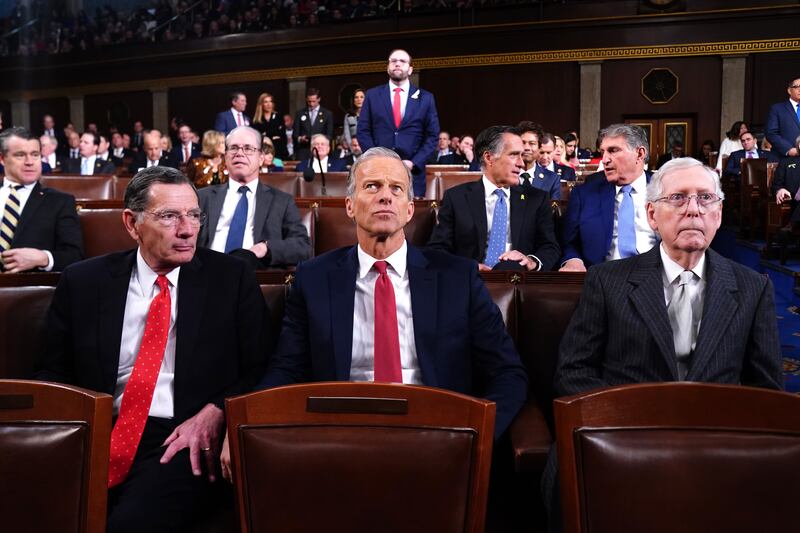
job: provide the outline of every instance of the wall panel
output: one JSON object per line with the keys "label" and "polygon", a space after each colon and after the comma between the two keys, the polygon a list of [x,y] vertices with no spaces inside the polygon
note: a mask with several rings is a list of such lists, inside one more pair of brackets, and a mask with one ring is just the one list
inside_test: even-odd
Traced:
{"label": "wall panel", "polygon": [[148,91],[133,91],[116,93],[89,95],[84,100],[84,123],[96,122],[101,132],[108,130],[109,126],[113,125],[124,131],[131,131],[133,122],[140,119],[146,128],[152,127],[153,108],[152,101],[152,93]]}

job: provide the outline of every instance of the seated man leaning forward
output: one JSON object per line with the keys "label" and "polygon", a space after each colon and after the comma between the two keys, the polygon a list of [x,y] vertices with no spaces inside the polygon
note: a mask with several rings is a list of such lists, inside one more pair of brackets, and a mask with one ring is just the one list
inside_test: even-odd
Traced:
{"label": "seated man leaning forward", "polygon": [[196,249],[197,234],[204,218],[193,184],[177,169],[155,166],[137,173],[126,188],[122,221],[139,249],[102,256],[72,265],[61,274],[49,314],[46,347],[36,378],[67,383],[113,395],[114,426],[112,430],[109,472],[108,531],[155,532],[195,531],[193,519],[212,502],[212,486],[218,467],[216,460],[224,424],[223,398],[252,390],[266,368],[264,301],[254,276],[244,261],[205,249]]}
{"label": "seated man leaning forward", "polygon": [[[422,384],[486,398],[497,403],[496,436],[502,435],[526,398],[527,376],[500,314],[479,275],[474,262],[438,251],[418,249],[405,242],[404,227],[414,213],[412,182],[409,171],[395,152],[378,146],[365,152],[351,168],[346,205],[347,215],[355,221],[358,245],[329,252],[299,265],[286,302],[283,325],[278,346],[259,388],[314,381],[371,381]],[[223,453],[223,474],[230,475],[224,464],[227,458]]]}

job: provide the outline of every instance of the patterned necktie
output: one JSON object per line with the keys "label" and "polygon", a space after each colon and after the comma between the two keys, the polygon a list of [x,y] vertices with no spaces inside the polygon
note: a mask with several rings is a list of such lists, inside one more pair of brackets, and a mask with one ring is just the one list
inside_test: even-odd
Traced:
{"label": "patterned necktie", "polygon": [[529,173],[527,172],[523,172],[520,176],[523,180],[523,184],[521,184],[525,187],[530,187],[532,186],[531,181],[531,177]]}
{"label": "patterned necktie", "polygon": [[158,275],[157,282],[160,292],[152,299],[147,315],[144,332],[133,370],[124,391],[118,417],[112,431],[111,443],[108,487],[113,487],[124,481],[130,469],[148,417],[154,391],[167,342],[171,315],[171,300],[168,281],[165,275]]}
{"label": "patterned necktie", "polygon": [[692,308],[688,287],[688,283],[693,279],[694,275],[693,271],[683,271],[677,281],[678,285],[669,304],[668,311],[673,336],[679,379],[684,380],[687,374],[695,335],[694,334]]}
{"label": "patterned necktie", "polygon": [[20,200],[16,192],[25,186],[20,184],[18,185],[9,185],[9,192],[5,205],[0,226],[0,248],[3,251],[10,249],[11,245],[19,218],[20,208]]}
{"label": "patterned necktie", "polygon": [[625,258],[637,255],[634,208],[631,191],[632,187],[628,184],[623,186],[621,190],[623,197],[618,210],[618,246],[620,257]]}
{"label": "patterned necktie", "polygon": [[395,295],[391,281],[387,273],[387,261],[378,261],[373,264],[379,275],[375,282],[374,307],[374,382],[402,383],[402,372],[400,358],[399,339]]}
{"label": "patterned necktie", "polygon": [[394,120],[396,128],[399,128],[400,124],[402,120],[401,109],[401,96],[402,88],[394,88],[393,107],[393,112]]}
{"label": "patterned necktie", "polygon": [[224,251],[228,253],[233,250],[242,248],[247,219],[248,207],[248,201],[247,194],[249,190],[247,186],[243,185],[239,187],[238,192],[241,196],[237,204],[231,221]]}
{"label": "patterned necktie", "polygon": [[499,261],[499,257],[505,252],[507,229],[507,208],[506,199],[504,191],[500,189],[496,189],[494,193],[497,197],[497,201],[495,206],[487,251],[486,253],[485,264],[491,268],[495,266]]}

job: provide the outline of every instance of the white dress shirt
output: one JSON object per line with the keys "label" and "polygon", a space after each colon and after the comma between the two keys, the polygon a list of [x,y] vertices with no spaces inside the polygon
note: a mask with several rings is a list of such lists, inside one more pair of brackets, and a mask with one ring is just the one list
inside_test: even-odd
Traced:
{"label": "white dress shirt", "polygon": [[[691,302],[693,321],[693,330],[698,333],[703,311],[704,294],[706,285],[706,274],[705,253],[698,262],[696,266],[690,270],[696,275],[686,285]],[[672,260],[666,252],[663,243],[659,246],[662,262],[662,279],[665,301],[667,308],[678,286],[677,281],[684,268]],[[696,338],[691,350],[695,350]]]}
{"label": "white dress shirt", "polygon": [[404,82],[399,85],[397,85],[390,81],[389,84],[389,90],[390,108],[393,109],[394,101],[394,89],[399,87],[403,90],[400,92],[401,108],[401,118],[405,116],[405,112],[409,95],[410,84],[409,80],[405,80]]}
{"label": "white dress shirt", "polygon": [[[631,191],[634,207],[636,242],[636,248],[639,254],[649,251],[655,245],[657,241],[655,232],[651,229],[647,221],[646,207],[646,191],[647,183],[646,174],[642,172],[642,175],[631,183]],[[617,185],[616,189],[615,206],[611,247],[605,260],[615,260],[621,258],[618,245],[618,213],[624,194],[621,192],[622,186]]]}
{"label": "white dress shirt", "polygon": [[[118,415],[125,387],[132,373],[144,332],[147,316],[152,299],[160,292],[156,282],[158,275],[147,265],[138,249],[136,265],[132,272],[127,294],[120,347],[117,380],[113,398],[113,414]],[[174,418],[174,383],[177,309],[178,293],[179,266],[166,275],[170,286],[171,308],[171,316],[167,342],[150,409],[149,416],[164,418]]]}
{"label": "white dress shirt", "polygon": [[[232,219],[237,205],[240,200],[241,195],[238,191],[242,184],[234,180],[229,180],[225,198],[219,220],[212,240],[211,249],[220,252],[224,252]],[[256,192],[259,181],[255,179],[244,185],[249,188],[247,219],[243,241],[242,248],[249,249],[254,245],[254,221],[256,197]]]}
{"label": "white dress shirt", "polygon": [[[312,167],[315,173],[328,172],[329,162],[329,157],[327,156],[318,161],[316,158],[312,158]],[[321,166],[319,165],[321,161]]]}
{"label": "white dress shirt", "polygon": [[244,113],[237,111],[233,106],[230,110],[233,116],[235,124],[239,127],[240,121],[241,118],[241,125],[246,126],[250,124],[249,120],[245,117]]}
{"label": "white dress shirt", "polygon": [[57,165],[57,157],[55,153],[55,152],[50,154],[50,155],[43,159],[43,161],[49,164],[51,168],[52,169],[56,169]]}
{"label": "white dress shirt", "polygon": [[[510,225],[511,215],[510,188],[499,188],[495,185],[484,175],[482,179],[485,195],[485,205],[487,220],[487,242],[483,244],[484,250],[488,250],[488,242],[492,231],[493,217],[498,198],[494,191],[499,189],[503,191],[506,199],[507,214],[506,227],[506,239],[505,252],[510,251],[512,246]],[[538,257],[532,254],[528,254],[528,257],[534,259],[537,263],[537,270],[541,269],[541,262]],[[483,260],[485,263],[485,255]]]}
{"label": "white dress shirt", "polygon": [[[20,206],[19,211],[20,218],[21,217],[32,190],[35,187],[36,183],[32,183],[24,186],[16,191]],[[4,209],[11,187],[19,184],[13,182],[9,179],[5,179],[2,188],[0,188],[0,210]],[[54,260],[51,252],[47,250],[39,250],[46,254],[48,259],[48,263],[46,267],[40,268],[45,271],[51,271],[54,265]]]}
{"label": "white dress shirt", "polygon": [[[374,381],[374,308],[375,284],[379,274],[372,266],[378,260],[368,255],[358,244],[357,251],[359,263],[359,272],[357,277],[354,304],[352,352],[350,375],[350,381]],[[392,284],[395,295],[403,384],[422,384],[422,376],[417,357],[416,351],[409,278],[407,267],[407,245],[405,240],[401,247],[384,260],[388,263],[387,274]]]}
{"label": "white dress shirt", "polygon": [[82,175],[93,175],[95,163],[97,156],[93,155],[86,158],[81,158],[81,169],[83,172],[84,164],[88,173]]}
{"label": "white dress shirt", "polygon": [[114,157],[119,158],[123,158],[124,156],[124,147],[118,147],[120,148],[115,148],[113,149],[113,153]]}

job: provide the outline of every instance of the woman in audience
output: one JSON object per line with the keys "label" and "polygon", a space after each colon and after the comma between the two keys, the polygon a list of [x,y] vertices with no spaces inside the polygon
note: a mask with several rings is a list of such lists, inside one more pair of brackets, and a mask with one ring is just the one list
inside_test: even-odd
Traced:
{"label": "woman in audience", "polygon": [[269,138],[265,137],[262,140],[262,165],[260,171],[261,173],[278,172],[283,172],[284,170],[283,161],[275,156],[275,149],[272,142]]}
{"label": "woman in audience", "polygon": [[267,93],[262,93],[259,97],[256,106],[252,123],[252,127],[262,133],[262,137],[270,139],[275,151],[276,155],[283,158],[287,157],[286,150],[286,141],[285,128],[282,116],[276,112],[273,98],[271,94]]}
{"label": "woman in audience", "polygon": [[578,153],[578,139],[572,133],[568,133],[563,140],[565,146],[563,155],[562,156],[563,164],[576,168],[579,164]]}
{"label": "woman in audience", "polygon": [[749,130],[748,125],[743,121],[735,121],[731,128],[726,134],[726,138],[723,139],[721,143],[717,159],[716,169],[718,173],[721,173],[723,158],[738,150],[742,150],[742,145],[739,136]]}
{"label": "woman in audience", "polygon": [[561,137],[554,136],[554,142],[555,140],[553,155],[553,160],[556,164],[561,165],[570,166],[574,168],[576,167],[578,163],[576,158],[573,158],[573,162],[568,161],[565,156],[566,152],[566,145],[564,141]]}
{"label": "woman in audience", "polygon": [[197,188],[224,183],[228,182],[228,171],[225,167],[224,157],[225,151],[225,136],[220,132],[209,130],[204,133],[202,143],[202,151],[200,156],[191,160],[187,166],[186,173],[190,180],[192,180]]}
{"label": "woman in audience", "polygon": [[166,154],[169,154],[172,150],[172,142],[171,138],[167,135],[162,135],[161,138],[161,144],[162,152]]}
{"label": "woman in audience", "polygon": [[345,115],[344,120],[343,132],[345,140],[345,146],[349,147],[351,144],[351,139],[356,136],[358,119],[365,97],[365,92],[361,89],[356,89],[352,97],[351,108],[349,112]]}

